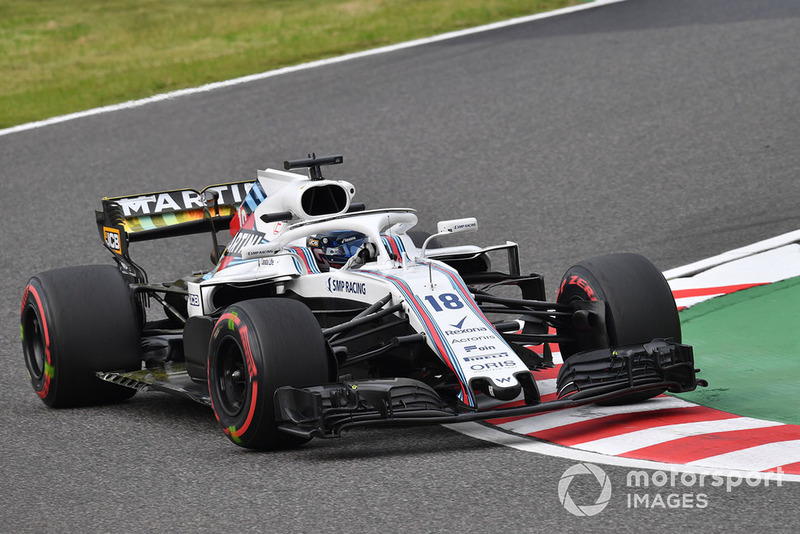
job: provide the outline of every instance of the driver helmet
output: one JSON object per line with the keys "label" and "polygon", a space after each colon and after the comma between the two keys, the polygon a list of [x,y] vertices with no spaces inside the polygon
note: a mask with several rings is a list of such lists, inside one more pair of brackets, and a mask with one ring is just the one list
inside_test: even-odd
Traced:
{"label": "driver helmet", "polygon": [[363,233],[352,231],[332,231],[326,233],[314,235],[307,238],[307,246],[312,252],[316,260],[319,267],[324,270],[332,268],[341,268],[360,248],[367,241],[367,237]]}

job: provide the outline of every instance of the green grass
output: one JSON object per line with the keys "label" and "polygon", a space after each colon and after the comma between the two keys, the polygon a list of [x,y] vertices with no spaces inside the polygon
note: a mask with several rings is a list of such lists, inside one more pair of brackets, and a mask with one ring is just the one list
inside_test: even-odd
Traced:
{"label": "green grass", "polygon": [[800,296],[800,278],[793,278],[780,282],[756,287],[703,302],[681,312],[682,339],[694,347],[695,366],[701,369],[699,377],[709,381],[709,386],[678,395],[686,400],[735,414],[793,424],[800,424],[800,413],[797,409],[796,399],[800,398],[800,357],[800,332],[797,328],[796,304]]}
{"label": "green grass", "polygon": [[315,60],[581,3],[585,0],[132,0],[0,0],[0,128],[73,112]]}

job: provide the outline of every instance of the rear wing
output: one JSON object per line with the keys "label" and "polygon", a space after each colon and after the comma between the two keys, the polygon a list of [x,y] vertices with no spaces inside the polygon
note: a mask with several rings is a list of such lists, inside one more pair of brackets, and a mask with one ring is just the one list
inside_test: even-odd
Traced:
{"label": "rear wing", "polygon": [[102,199],[102,211],[95,211],[98,229],[106,247],[114,253],[128,259],[128,242],[149,240],[228,229],[231,221],[253,185],[253,181],[240,181],[209,186],[199,191],[192,189],[183,189],[157,192],[134,196],[107,197]]}

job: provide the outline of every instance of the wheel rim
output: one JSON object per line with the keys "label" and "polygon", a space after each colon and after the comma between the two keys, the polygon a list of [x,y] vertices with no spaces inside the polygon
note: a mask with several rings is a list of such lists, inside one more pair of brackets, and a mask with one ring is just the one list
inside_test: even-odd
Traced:
{"label": "wheel rim", "polygon": [[35,380],[39,381],[44,377],[46,352],[44,335],[38,315],[31,308],[27,308],[22,324],[23,348],[27,368]]}
{"label": "wheel rim", "polygon": [[248,394],[248,376],[244,354],[238,342],[228,338],[221,346],[217,356],[215,368],[215,388],[218,394],[219,404],[218,408],[227,416],[234,417],[242,413]]}

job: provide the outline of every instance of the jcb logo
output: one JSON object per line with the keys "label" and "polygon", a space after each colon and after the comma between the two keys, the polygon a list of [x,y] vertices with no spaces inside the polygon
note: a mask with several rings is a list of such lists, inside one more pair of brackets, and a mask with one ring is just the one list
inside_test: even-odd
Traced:
{"label": "jcb logo", "polygon": [[122,254],[121,245],[121,239],[119,230],[106,227],[104,227],[104,240],[106,245],[114,252],[118,254]]}

